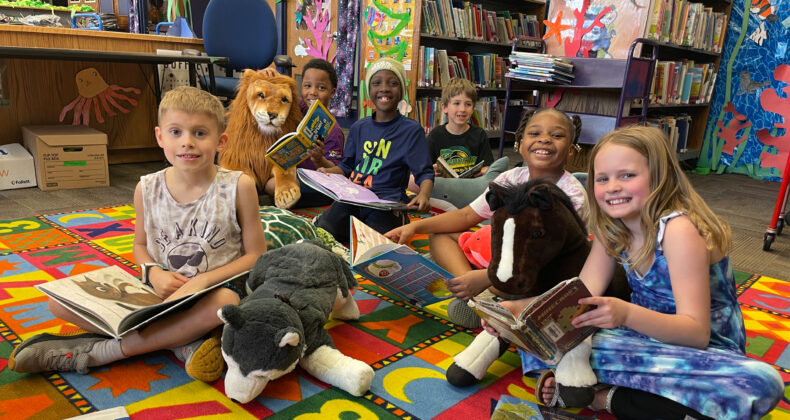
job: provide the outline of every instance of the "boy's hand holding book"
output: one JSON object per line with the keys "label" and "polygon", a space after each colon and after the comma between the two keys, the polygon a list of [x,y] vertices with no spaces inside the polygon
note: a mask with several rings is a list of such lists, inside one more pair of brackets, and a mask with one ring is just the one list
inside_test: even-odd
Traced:
{"label": "boy's hand holding book", "polygon": [[148,278],[156,293],[162,298],[167,299],[184,285],[190,279],[179,273],[165,270],[159,267],[151,267],[148,272]]}

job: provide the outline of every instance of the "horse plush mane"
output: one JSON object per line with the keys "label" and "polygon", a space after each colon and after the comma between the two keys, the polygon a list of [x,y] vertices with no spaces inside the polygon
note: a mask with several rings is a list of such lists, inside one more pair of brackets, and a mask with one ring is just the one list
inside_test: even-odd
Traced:
{"label": "horse plush mane", "polygon": [[282,208],[289,208],[301,198],[295,167],[285,172],[265,158],[266,151],[281,135],[295,131],[302,118],[302,114],[298,102],[295,82],[292,78],[280,75],[271,78],[250,69],[244,71],[239,83],[236,97],[229,108],[226,132],[229,138],[226,147],[219,154],[219,164],[227,169],[243,171],[254,179],[259,193],[263,192],[264,186],[271,177],[275,177],[275,204]]}
{"label": "horse plush mane", "polygon": [[491,182],[486,198],[491,209],[494,213],[491,219],[492,230],[491,237],[491,263],[488,268],[488,275],[494,288],[515,296],[536,296],[548,290],[559,282],[578,275],[591,249],[585,225],[575,210],[569,197],[551,181],[536,179],[525,183],[514,185],[501,185]]}

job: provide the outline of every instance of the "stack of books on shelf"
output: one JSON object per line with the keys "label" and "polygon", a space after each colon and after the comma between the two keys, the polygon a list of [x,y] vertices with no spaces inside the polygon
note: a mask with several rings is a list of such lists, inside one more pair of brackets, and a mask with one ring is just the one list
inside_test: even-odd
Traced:
{"label": "stack of books on shelf", "polygon": [[660,105],[705,104],[710,101],[717,73],[713,63],[696,64],[691,60],[683,60],[677,61],[657,61],[653,79],[650,97],[651,104]]}
{"label": "stack of books on shelf", "polygon": [[510,56],[510,68],[506,76],[529,81],[550,83],[567,84],[571,83],[574,77],[573,72],[573,63],[567,59],[546,54],[534,53],[518,51],[513,51]]}
{"label": "stack of books on shelf", "polygon": [[476,4],[466,1],[462,2],[447,0],[426,0],[422,4],[421,33],[429,35],[434,35],[505,44],[509,44],[518,36],[524,35],[534,37],[540,37],[537,16],[507,11],[494,11],[484,9],[481,4]]}
{"label": "stack of books on shelf", "polygon": [[[472,126],[478,126],[487,131],[496,131],[497,133],[501,130],[502,118],[502,114],[504,110],[504,101],[494,96],[487,96],[483,97],[478,97],[478,101],[475,104],[471,122]],[[447,122],[447,115],[441,112],[441,98],[437,97],[421,97],[416,102],[416,118],[427,134],[434,128]]]}
{"label": "stack of books on shelf", "polygon": [[664,43],[705,50],[715,53],[721,53],[727,26],[728,15],[724,13],[714,12],[712,7],[707,7],[702,3],[695,3],[684,0],[652,0],[650,4],[650,12],[644,34],[645,38]]}
{"label": "stack of books on shelf", "polygon": [[648,125],[660,128],[665,132],[670,143],[671,149],[679,153],[687,151],[687,147],[689,132],[691,128],[692,118],[690,115],[683,113],[671,115],[652,115],[648,117],[646,121]]}
{"label": "stack of books on shelf", "polygon": [[478,88],[502,88],[504,84],[504,74],[507,67],[507,59],[494,53],[471,54],[467,52],[448,52],[447,50],[424,46],[420,46],[418,64],[418,88],[440,88],[446,85],[451,78],[459,77],[469,80]]}

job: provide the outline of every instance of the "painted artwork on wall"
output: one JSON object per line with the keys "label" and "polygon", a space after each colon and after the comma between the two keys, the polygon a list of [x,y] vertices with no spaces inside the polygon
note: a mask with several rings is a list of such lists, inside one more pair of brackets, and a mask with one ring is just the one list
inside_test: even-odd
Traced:
{"label": "painted artwork on wall", "polygon": [[330,48],[334,40],[331,31],[331,0],[298,0],[294,18],[298,32],[298,44],[294,46],[294,55],[298,57],[305,57],[307,56],[324,59],[331,62],[334,61],[334,55],[330,57]]}
{"label": "painted artwork on wall", "polygon": [[788,44],[790,40],[790,0],[733,0],[732,9],[706,130],[697,166],[700,173],[741,173],[757,179],[780,180],[790,151],[790,70]]}
{"label": "painted artwork on wall", "polygon": [[77,97],[71,102],[63,107],[59,116],[59,121],[63,121],[69,111],[73,111],[73,125],[81,124],[86,126],[90,124],[92,111],[97,122],[104,123],[103,112],[112,117],[116,115],[115,110],[125,114],[131,111],[119,102],[125,101],[134,108],[138,105],[137,100],[126,95],[125,93],[141,94],[141,90],[133,87],[124,87],[114,84],[110,85],[104,79],[97,69],[91,67],[79,71],[75,76],[75,82],[78,93]]}
{"label": "painted artwork on wall", "polygon": [[548,16],[544,22],[546,29],[544,37],[547,53],[558,56],[598,58],[627,58],[630,45],[633,40],[643,35],[648,13],[650,0],[551,0],[549,4]]}
{"label": "painted artwork on wall", "polygon": [[[411,71],[413,63],[412,53],[415,13],[413,0],[366,0],[363,5],[361,31],[364,46],[362,50],[364,68],[368,68],[371,63],[382,57],[389,57],[400,61],[407,73]],[[364,77],[360,76],[360,88],[361,108],[359,114],[359,118],[372,115],[372,106],[368,97],[367,88],[364,83]],[[408,91],[408,85],[402,88],[404,97],[399,106],[399,111],[404,115],[408,115],[412,108],[409,104]]]}

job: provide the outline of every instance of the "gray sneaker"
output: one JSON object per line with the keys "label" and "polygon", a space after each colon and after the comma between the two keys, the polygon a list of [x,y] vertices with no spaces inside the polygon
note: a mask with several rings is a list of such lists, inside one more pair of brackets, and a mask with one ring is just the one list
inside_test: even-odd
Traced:
{"label": "gray sneaker", "polygon": [[107,340],[109,337],[91,333],[85,333],[74,335],[59,335],[47,333],[41,333],[24,341],[15,348],[8,360],[8,367],[12,370],[22,373],[34,373],[46,371],[74,371],[84,374],[88,372],[89,352],[97,342]]}
{"label": "gray sneaker", "polygon": [[480,317],[467,305],[467,302],[456,298],[449,302],[447,307],[448,319],[455,324],[471,329],[481,328],[482,325]]}

